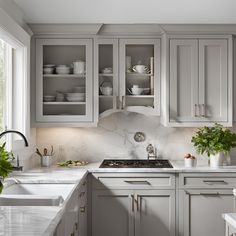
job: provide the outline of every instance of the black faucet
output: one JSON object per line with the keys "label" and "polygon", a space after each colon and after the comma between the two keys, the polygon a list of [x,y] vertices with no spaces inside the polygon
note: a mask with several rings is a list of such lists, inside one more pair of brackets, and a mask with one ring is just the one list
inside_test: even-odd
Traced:
{"label": "black faucet", "polygon": [[25,136],[23,136],[25,135],[20,132],[15,130],[7,130],[1,133],[0,134],[0,140],[1,138],[1,137],[8,133],[15,133],[21,136],[23,139],[25,143],[26,148],[28,146],[28,142]]}

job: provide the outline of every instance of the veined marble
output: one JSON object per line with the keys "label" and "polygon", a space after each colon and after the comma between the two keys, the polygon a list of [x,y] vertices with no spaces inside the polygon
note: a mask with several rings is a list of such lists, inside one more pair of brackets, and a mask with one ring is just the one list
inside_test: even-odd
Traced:
{"label": "veined marble", "polygon": [[63,208],[57,207],[40,207],[26,206],[22,207],[14,206],[10,206],[6,207],[0,207],[0,236],[52,236],[63,214]]}
{"label": "veined marble", "polygon": [[[101,162],[92,163],[86,166],[69,168],[62,167],[40,168],[25,172],[19,173],[15,173],[5,182],[5,186],[17,183],[76,183],[79,187],[89,172],[101,172],[120,173],[124,172],[139,173],[143,172],[150,173],[164,173],[162,172],[171,173],[190,173],[211,172],[215,173],[219,172],[224,173],[236,173],[236,166],[225,166],[217,169],[213,169],[206,165],[206,163],[199,163],[196,168],[184,168],[184,161],[172,161],[173,168],[168,169],[138,168],[99,168]],[[19,207],[0,207],[0,236],[43,236],[51,235],[55,230],[63,214],[65,204],[61,207]],[[230,216],[231,218],[226,219],[234,219],[234,217]]]}

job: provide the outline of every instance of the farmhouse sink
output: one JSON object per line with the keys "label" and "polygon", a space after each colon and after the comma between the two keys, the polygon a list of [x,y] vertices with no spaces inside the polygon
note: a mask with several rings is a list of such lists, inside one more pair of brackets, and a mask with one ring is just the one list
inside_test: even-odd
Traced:
{"label": "farmhouse sink", "polygon": [[9,205],[14,206],[24,205],[33,206],[57,206],[62,204],[68,197],[76,184],[24,184],[16,183],[8,187],[4,188],[2,193],[0,196],[0,205],[3,206]]}

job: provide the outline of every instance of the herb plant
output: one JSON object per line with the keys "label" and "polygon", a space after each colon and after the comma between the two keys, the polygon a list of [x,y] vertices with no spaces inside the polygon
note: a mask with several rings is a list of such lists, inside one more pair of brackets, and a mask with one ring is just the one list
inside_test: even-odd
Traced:
{"label": "herb plant", "polygon": [[4,178],[6,178],[12,170],[12,167],[11,162],[14,158],[12,153],[7,152],[5,148],[6,143],[0,145],[0,193],[2,192],[3,188],[3,183]]}
{"label": "herb plant", "polygon": [[221,152],[226,155],[228,155],[231,149],[232,148],[236,147],[236,134],[232,132],[227,128],[224,128],[222,125],[215,123],[214,127],[207,127],[199,128],[195,136],[193,136],[191,141],[196,149],[197,153],[202,154],[206,153],[208,157],[211,155],[215,155]]}

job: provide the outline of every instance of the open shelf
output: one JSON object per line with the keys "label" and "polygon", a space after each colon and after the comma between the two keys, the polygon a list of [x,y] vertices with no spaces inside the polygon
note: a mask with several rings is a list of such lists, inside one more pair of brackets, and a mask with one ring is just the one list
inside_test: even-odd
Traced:
{"label": "open shelf", "polygon": [[115,96],[111,95],[107,96],[105,95],[99,95],[100,98],[113,98]]}
{"label": "open shelf", "polygon": [[99,73],[99,77],[100,76],[112,77],[113,76],[112,72],[111,74],[105,73]]}
{"label": "open shelf", "polygon": [[140,76],[138,77],[143,76],[154,76],[154,74],[146,73],[142,73],[132,72],[128,72],[125,74],[133,76]]}
{"label": "open shelf", "polygon": [[87,103],[85,102],[68,102],[64,101],[66,102],[43,102],[44,105],[84,105]]}
{"label": "open shelf", "polygon": [[56,78],[54,77],[61,78],[85,78],[86,76],[86,74],[43,74],[43,77],[46,78]]}
{"label": "open shelf", "polygon": [[126,97],[133,98],[154,98],[154,95],[126,95]]}

